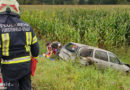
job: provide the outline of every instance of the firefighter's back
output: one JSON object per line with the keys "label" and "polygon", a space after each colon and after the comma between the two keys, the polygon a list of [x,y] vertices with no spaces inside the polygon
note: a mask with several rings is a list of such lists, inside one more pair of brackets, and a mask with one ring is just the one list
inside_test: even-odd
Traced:
{"label": "firefighter's back", "polygon": [[19,5],[17,1],[15,0],[1,0],[0,3],[0,59],[2,59],[1,64],[1,70],[4,83],[4,84],[7,89],[8,90],[31,90],[31,80],[30,76],[31,72],[31,61],[30,52],[33,57],[37,57],[39,53],[39,47],[36,36],[35,35],[32,29],[29,24],[26,23],[21,20],[19,14]]}
{"label": "firefighter's back", "polygon": [[[31,33],[31,29],[29,25],[21,21],[18,15],[12,15],[2,14],[4,15],[0,15],[0,21],[1,19],[0,26],[0,31],[1,35],[0,40],[1,38],[2,57],[2,66],[4,70],[4,72],[6,68],[8,72],[6,73],[18,71],[20,72],[15,73],[15,75],[10,73],[11,74],[7,74],[10,78],[8,79],[12,79],[12,77],[11,75],[13,75],[14,78],[13,79],[17,78],[18,79],[22,77],[23,75],[21,74],[25,74],[30,73],[30,50],[29,46],[31,45],[32,38]],[[4,18],[7,17],[7,19]],[[22,69],[23,72],[21,72]],[[20,76],[17,76],[18,75]]]}

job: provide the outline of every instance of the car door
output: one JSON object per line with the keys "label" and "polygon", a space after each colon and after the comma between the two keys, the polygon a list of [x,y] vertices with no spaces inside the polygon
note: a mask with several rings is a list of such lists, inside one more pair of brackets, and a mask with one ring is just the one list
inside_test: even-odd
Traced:
{"label": "car door", "polygon": [[109,52],[108,54],[109,56],[109,63],[111,64],[109,64],[111,68],[118,70],[122,70],[123,69],[123,65],[122,65],[117,57],[117,56],[112,53]]}
{"label": "car door", "polygon": [[94,58],[93,56],[95,64],[100,68],[105,67],[109,67],[108,56],[107,52],[102,50],[95,50],[94,53]]}
{"label": "car door", "polygon": [[[67,60],[72,59],[73,61],[76,57],[76,54],[78,46],[74,45],[76,44],[70,43],[66,45],[61,49],[59,56],[64,59]],[[77,46],[74,48],[72,47]]]}
{"label": "car door", "polygon": [[59,54],[59,56],[63,59],[68,60],[70,57],[70,55],[66,52],[67,51],[63,49],[65,48],[62,48]]}
{"label": "car door", "polygon": [[80,63],[84,65],[85,65],[89,63],[87,60],[87,58],[91,59],[92,62],[93,50],[94,49],[90,49],[86,47],[81,47],[78,51],[78,55]]}

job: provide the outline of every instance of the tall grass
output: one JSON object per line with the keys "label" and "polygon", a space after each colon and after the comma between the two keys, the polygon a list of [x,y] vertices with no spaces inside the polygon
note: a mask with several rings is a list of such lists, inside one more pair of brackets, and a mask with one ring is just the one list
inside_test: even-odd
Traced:
{"label": "tall grass", "polygon": [[105,69],[99,70],[94,67],[95,66],[82,67],[77,63],[68,62],[60,61],[52,61],[46,60],[42,58],[39,58],[39,60],[38,67],[36,72],[35,77],[32,78],[32,87],[36,89],[37,90],[129,90],[130,88],[130,76],[125,73],[118,72],[111,69],[103,70]]}

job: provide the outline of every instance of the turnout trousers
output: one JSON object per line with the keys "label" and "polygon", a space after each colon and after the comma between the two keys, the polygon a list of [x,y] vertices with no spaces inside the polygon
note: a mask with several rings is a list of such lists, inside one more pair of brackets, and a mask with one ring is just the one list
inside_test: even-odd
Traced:
{"label": "turnout trousers", "polygon": [[5,65],[6,64],[2,65],[2,75],[4,84],[5,90],[31,90],[31,73],[30,75],[31,71],[31,61],[27,62],[17,64]]}

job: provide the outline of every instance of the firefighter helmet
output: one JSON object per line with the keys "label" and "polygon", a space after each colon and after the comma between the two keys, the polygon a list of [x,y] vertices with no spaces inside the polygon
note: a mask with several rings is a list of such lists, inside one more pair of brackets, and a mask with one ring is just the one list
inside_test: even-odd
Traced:
{"label": "firefighter helmet", "polygon": [[11,12],[18,14],[20,13],[19,6],[19,2],[18,4],[17,0],[0,0],[0,13],[8,11],[7,10],[7,8],[9,8]]}

